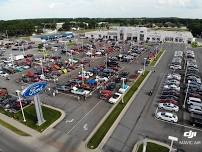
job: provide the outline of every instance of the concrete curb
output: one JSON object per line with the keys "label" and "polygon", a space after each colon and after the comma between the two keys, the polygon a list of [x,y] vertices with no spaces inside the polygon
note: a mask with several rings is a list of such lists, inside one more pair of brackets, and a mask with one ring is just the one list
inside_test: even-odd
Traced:
{"label": "concrete curb", "polygon": [[118,124],[125,114],[130,106],[133,102],[139,92],[142,87],[146,82],[150,76],[152,72],[149,72],[148,74],[143,81],[136,91],[130,99],[126,106],[125,107],[116,120],[105,136],[98,147],[100,148],[98,149],[102,149],[103,148],[105,144],[108,140],[112,134],[114,130],[117,126]]}
{"label": "concrete curb", "polygon": [[42,105],[51,109],[59,111],[61,114],[60,118],[58,119],[47,128],[40,134],[43,135],[50,133],[48,132],[51,132],[51,129],[61,122],[65,117],[66,115],[64,111],[60,109],[49,105],[44,104]]}
{"label": "concrete curb", "polygon": [[[170,146],[162,142],[161,142],[154,140],[150,139],[146,139],[148,143],[149,142],[153,143],[159,145],[160,145],[169,149],[170,147]],[[133,149],[132,152],[137,152],[140,145],[143,144],[144,140],[140,140],[142,141],[139,141],[135,144]]]}
{"label": "concrete curb", "polygon": [[[20,130],[21,130],[26,133],[29,134],[29,135],[34,137],[39,136],[40,133],[37,131],[33,129],[28,127],[22,123],[16,120],[1,113],[0,114],[0,119],[1,119],[9,124],[10,124],[15,127],[19,129]],[[21,135],[18,135],[13,132],[15,135],[19,136]]]}
{"label": "concrete curb", "polygon": [[[43,106],[56,110],[61,112],[61,115],[59,119],[58,119],[46,129],[41,133],[31,128],[16,120],[1,113],[0,114],[0,119],[1,119],[9,124],[10,124],[15,127],[19,129],[33,137],[38,137],[46,134],[55,126],[61,121],[63,120],[65,116],[65,112],[60,109],[47,105],[42,104],[44,105]],[[2,126],[2,128],[4,128],[10,132],[11,132],[16,135],[22,137],[24,136],[22,136],[18,135],[10,130]],[[23,137],[25,138],[27,138],[27,137]]]}
{"label": "concrete curb", "polygon": [[165,53],[166,49],[164,49],[163,52],[160,57],[157,61],[154,66],[151,67],[156,67]]}
{"label": "concrete curb", "polygon": [[[144,80],[133,95],[127,104],[118,117],[109,130],[99,145],[96,149],[89,149],[87,148],[87,144],[92,137],[102,124],[107,118],[111,113],[117,105],[118,104],[113,105],[113,106],[108,112],[102,119],[91,133],[88,137],[85,142],[85,151],[100,152],[102,152],[102,149],[104,145],[109,138],[120,121],[124,115],[127,111],[130,106],[134,100],[134,99],[139,92],[139,91],[141,88],[145,83],[151,74],[151,73],[150,71]],[[137,76],[139,77],[136,79],[137,81],[140,76]],[[82,149],[82,151],[84,147],[82,146],[83,147]],[[121,101],[120,99],[119,103]]]}

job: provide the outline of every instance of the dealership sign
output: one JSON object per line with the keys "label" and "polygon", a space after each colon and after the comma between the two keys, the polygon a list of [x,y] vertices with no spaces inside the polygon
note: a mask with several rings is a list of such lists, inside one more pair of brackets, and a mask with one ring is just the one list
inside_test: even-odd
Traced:
{"label": "dealership sign", "polygon": [[27,97],[32,97],[40,93],[47,87],[48,83],[46,82],[37,82],[35,83],[34,83],[29,86],[22,91],[22,96]]}

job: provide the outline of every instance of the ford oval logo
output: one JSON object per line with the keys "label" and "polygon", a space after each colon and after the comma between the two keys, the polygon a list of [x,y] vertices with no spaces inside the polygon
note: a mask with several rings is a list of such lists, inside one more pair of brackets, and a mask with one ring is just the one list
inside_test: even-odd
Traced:
{"label": "ford oval logo", "polygon": [[46,82],[39,82],[32,84],[26,88],[22,91],[22,96],[27,97],[31,97],[36,95],[40,93],[47,87],[48,83]]}

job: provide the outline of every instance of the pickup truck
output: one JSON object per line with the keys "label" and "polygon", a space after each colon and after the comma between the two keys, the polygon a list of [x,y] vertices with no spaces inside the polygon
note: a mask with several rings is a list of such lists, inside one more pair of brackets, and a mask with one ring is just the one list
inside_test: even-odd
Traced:
{"label": "pickup truck", "polygon": [[78,87],[73,87],[73,90],[72,88],[71,93],[79,95],[89,95],[90,93],[90,91],[82,89],[76,88]]}

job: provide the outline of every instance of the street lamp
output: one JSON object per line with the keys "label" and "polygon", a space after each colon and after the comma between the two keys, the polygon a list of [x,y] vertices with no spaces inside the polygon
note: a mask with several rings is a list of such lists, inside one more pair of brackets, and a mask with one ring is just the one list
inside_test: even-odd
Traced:
{"label": "street lamp", "polygon": [[173,142],[176,141],[177,143],[178,139],[177,137],[169,136],[168,135],[168,139],[171,140],[171,144],[170,147],[169,152],[172,152]]}
{"label": "street lamp", "polygon": [[108,61],[107,60],[108,56],[106,52],[106,70],[107,68],[107,63]]}
{"label": "street lamp", "polygon": [[41,65],[42,75],[41,75],[44,79],[45,77],[43,67],[43,62],[41,58],[40,62],[41,60]]}
{"label": "street lamp", "polygon": [[144,76],[145,71],[147,58],[144,58],[144,65],[143,74]]}
{"label": "street lamp", "polygon": [[[15,68],[15,65],[14,65],[14,58],[13,58],[13,55],[11,50],[11,62],[12,62],[12,66],[13,66],[13,68]],[[12,50],[12,49],[11,49]]]}
{"label": "street lamp", "polygon": [[83,64],[81,64],[81,72],[82,82],[82,86],[84,83],[83,73],[84,69]]}
{"label": "street lamp", "polygon": [[187,99],[187,96],[189,88],[191,81],[189,79],[188,82],[186,93],[183,105],[184,110],[185,108],[185,103]]}
{"label": "street lamp", "polygon": [[[125,82],[126,78],[121,78],[123,82],[122,83],[122,87],[124,91],[125,85],[124,80]],[[123,93],[122,98],[122,103],[124,103],[124,98],[123,100],[124,96],[125,93]]]}
{"label": "street lamp", "polygon": [[22,100],[20,95],[20,91],[18,90],[16,90],[17,96],[18,96],[18,100],[20,103],[21,110],[23,118],[23,121],[26,122],[26,121],[23,109],[21,100]]}

